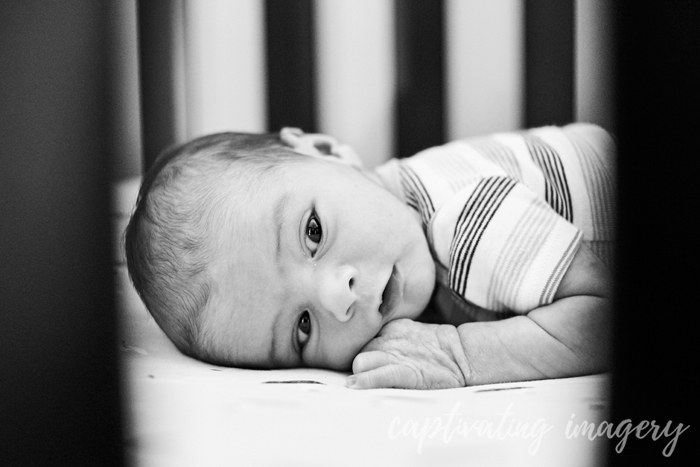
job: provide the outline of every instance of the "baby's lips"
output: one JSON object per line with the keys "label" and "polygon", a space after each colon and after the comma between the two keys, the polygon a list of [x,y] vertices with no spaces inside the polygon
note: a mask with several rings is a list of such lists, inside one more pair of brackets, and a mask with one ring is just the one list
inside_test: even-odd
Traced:
{"label": "baby's lips", "polygon": [[400,296],[400,283],[398,271],[394,265],[390,276],[382,293],[380,306],[379,307],[379,311],[385,318],[391,315],[398,303]]}

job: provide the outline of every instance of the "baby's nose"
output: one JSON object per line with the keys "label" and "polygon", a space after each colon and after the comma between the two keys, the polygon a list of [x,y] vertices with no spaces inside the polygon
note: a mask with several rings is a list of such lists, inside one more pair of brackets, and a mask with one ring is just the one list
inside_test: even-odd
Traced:
{"label": "baby's nose", "polygon": [[322,281],[319,293],[320,306],[326,311],[331,313],[337,319],[342,322],[348,321],[352,316],[352,312],[351,308],[357,297],[355,290],[355,283],[358,272],[353,266],[343,266],[326,272]]}

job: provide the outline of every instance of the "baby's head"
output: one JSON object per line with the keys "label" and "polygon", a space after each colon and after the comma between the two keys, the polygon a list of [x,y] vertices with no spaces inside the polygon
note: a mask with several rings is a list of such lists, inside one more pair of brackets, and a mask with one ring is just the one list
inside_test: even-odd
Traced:
{"label": "baby's head", "polygon": [[363,171],[351,151],[324,135],[308,135],[294,129],[285,129],[279,135],[221,134],[203,137],[163,153],[144,179],[135,211],[126,232],[127,265],[135,287],[159,326],[183,353],[213,363],[238,367],[273,368],[304,366],[349,370],[355,355],[392,319],[417,317],[425,308],[433,291],[435,270],[422,228],[414,214],[367,172]]}

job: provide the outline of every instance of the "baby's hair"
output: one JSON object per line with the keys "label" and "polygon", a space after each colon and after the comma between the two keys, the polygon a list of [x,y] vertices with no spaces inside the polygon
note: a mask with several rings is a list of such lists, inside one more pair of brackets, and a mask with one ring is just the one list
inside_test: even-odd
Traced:
{"label": "baby's hair", "polygon": [[180,351],[187,355],[215,363],[216,358],[207,348],[202,328],[202,313],[211,299],[213,284],[209,272],[209,266],[217,254],[211,240],[212,224],[220,212],[222,193],[233,188],[245,198],[245,192],[260,186],[260,177],[286,160],[299,159],[298,155],[285,146],[275,134],[220,133],[201,137],[184,144],[167,149],[156,160],[145,176],[138,194],[136,206],[125,233],[125,251],[129,275],[136,290],[156,322]]}

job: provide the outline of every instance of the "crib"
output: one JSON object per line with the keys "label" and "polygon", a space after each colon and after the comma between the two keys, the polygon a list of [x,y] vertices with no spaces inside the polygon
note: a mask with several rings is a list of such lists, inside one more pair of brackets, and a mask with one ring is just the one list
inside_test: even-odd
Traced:
{"label": "crib", "polygon": [[[609,416],[610,375],[423,392],[398,390],[352,391],[345,388],[346,373],[309,369],[258,371],[219,367],[198,362],[181,355],[161,333],[130,286],[122,260],[118,260],[118,307],[125,321],[120,346],[125,373],[127,409],[132,421],[127,430],[127,454],[136,465],[223,465],[233,461],[241,465],[462,465],[466,457],[479,464],[518,464],[557,465],[562,458],[575,459],[577,465],[595,465],[605,457],[605,440],[572,435],[581,422],[597,425]],[[452,138],[496,130],[513,130],[527,126],[563,123],[575,120],[574,2],[559,2],[557,7],[540,13],[538,4],[495,3],[488,7],[451,2],[335,2],[271,2],[266,2],[262,11],[242,11],[265,25],[265,38],[258,46],[265,57],[266,87],[253,92],[266,95],[265,113],[251,102],[248,114],[267,114],[265,131],[291,126],[343,136],[359,143],[358,153],[376,158],[364,163],[377,164],[381,155],[407,156]],[[197,19],[212,13],[203,8],[168,1],[159,6],[143,1],[138,5],[145,164],[147,168],[163,147],[182,140],[181,127],[190,136],[217,130],[214,123],[203,121],[216,110],[205,108],[207,88],[197,82],[218,71],[192,59],[191,45],[177,45],[178,28],[185,30],[185,37],[197,43]],[[460,67],[462,60],[475,61],[480,57],[460,31],[487,20],[495,24],[506,20],[510,26],[486,39],[504,61],[491,68],[484,64],[481,75],[507,75],[509,80],[490,92],[502,97],[484,103],[457,84],[470,79]],[[123,180],[117,187],[116,232],[123,231],[138,188],[138,178]],[[606,125],[605,71],[579,65],[589,73],[598,73],[599,108],[579,109],[591,113],[585,117]],[[178,79],[202,90],[189,90],[200,99],[178,98]],[[376,128],[363,135],[353,128],[360,118]],[[339,79],[337,68],[350,77],[345,88],[332,84]],[[369,64],[342,62],[342,55],[360,57]],[[492,120],[493,128],[478,123],[478,114]],[[363,43],[355,28],[376,40]],[[261,63],[251,58],[241,68],[254,68]],[[486,87],[472,71],[472,86]],[[548,40],[528,32],[547,30]],[[534,60],[546,51],[552,62]],[[354,93],[355,105],[339,98]],[[216,27],[212,16],[201,27]],[[177,108],[196,114],[178,117]],[[344,122],[332,113],[350,113]],[[357,73],[372,74],[371,84]],[[579,72],[580,82],[594,79]],[[459,17],[472,21],[461,26]]]}
{"label": "crib", "polygon": [[[672,82],[663,101],[646,102],[644,123],[638,97],[671,75],[681,76],[697,42],[697,7],[671,8],[664,17],[636,5],[612,11],[606,1],[557,1],[377,0],[332,2],[323,0],[212,2],[132,2],[55,4],[24,8],[3,6],[1,59],[9,63],[20,50],[33,59],[2,72],[3,82],[20,91],[1,96],[9,170],[2,174],[2,267],[3,440],[3,465],[52,465],[58,458],[72,465],[196,466],[243,465],[598,465],[629,462],[630,456],[642,456],[646,463],[662,457],[660,443],[637,439],[615,452],[619,439],[590,435],[590,428],[628,418],[687,420],[683,398],[665,384],[681,371],[677,360],[686,353],[671,344],[691,334],[681,315],[672,330],[665,323],[644,321],[618,328],[615,373],[424,392],[392,389],[358,391],[345,388],[346,373],[313,369],[256,371],[208,365],[180,354],[155,324],[129,282],[121,247],[123,231],[134,204],[142,172],[165,146],[224,127],[248,131],[275,130],[284,125],[333,134],[354,145],[369,167],[457,137],[582,120],[600,124],[618,134],[621,154],[646,153],[654,143],[636,136],[665,130],[664,148],[686,155],[689,123],[668,117],[694,102],[685,100],[687,88]],[[206,59],[198,54],[211,45],[201,29],[216,28],[216,11],[255,38],[253,52],[238,57],[251,71],[240,81],[251,86],[211,103]],[[690,181],[689,176],[638,161],[631,170],[622,156],[620,207],[628,213],[618,238],[631,239],[644,225],[649,240],[659,234],[634,207],[641,200],[663,213],[665,225],[675,227],[670,214],[681,216],[668,194],[655,201],[646,197],[645,176],[659,173]],[[618,318],[657,299],[631,241],[619,252]],[[638,39],[666,67],[640,77],[634,73],[648,59],[624,33]],[[646,266],[687,252],[675,244],[645,255]],[[479,62],[490,55],[466,31],[480,31],[502,62]],[[694,278],[668,273],[663,280],[691,291]],[[691,38],[674,44],[676,54],[664,53],[669,29]],[[671,306],[689,310],[692,300],[662,296]],[[657,350],[664,362],[647,347],[652,338],[670,344]],[[680,459],[690,444],[681,436],[674,459]],[[116,116],[101,111],[117,93]],[[625,53],[628,60],[615,70],[613,51]],[[351,57],[362,57],[368,68],[357,72]],[[121,50],[119,34],[131,34],[133,41]],[[222,106],[230,105],[222,120],[210,120]],[[356,78],[359,89],[341,81],[342,75]],[[639,359],[651,362],[651,370],[639,369]],[[647,29],[650,19],[660,20],[658,30]],[[643,89],[621,86],[635,79]],[[681,232],[678,244],[691,243]],[[123,83],[136,79],[138,90]],[[136,113],[126,103],[139,102]],[[658,376],[649,382],[647,370]]]}

